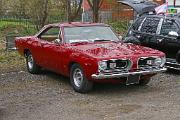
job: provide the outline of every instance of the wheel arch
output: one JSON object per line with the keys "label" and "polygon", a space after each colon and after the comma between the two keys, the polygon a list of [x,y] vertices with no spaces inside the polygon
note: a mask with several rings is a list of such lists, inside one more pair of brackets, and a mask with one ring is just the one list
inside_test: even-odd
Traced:
{"label": "wheel arch", "polygon": [[80,65],[78,62],[72,61],[71,61],[68,66],[68,71],[70,75],[70,73],[71,67],[75,64],[79,64]]}
{"label": "wheel arch", "polygon": [[28,49],[24,49],[24,56],[27,57],[27,53],[31,51]]}

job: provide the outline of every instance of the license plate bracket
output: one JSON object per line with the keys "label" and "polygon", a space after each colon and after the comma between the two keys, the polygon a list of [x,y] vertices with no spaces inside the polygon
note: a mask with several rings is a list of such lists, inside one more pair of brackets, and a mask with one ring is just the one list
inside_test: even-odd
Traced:
{"label": "license plate bracket", "polygon": [[127,85],[138,84],[140,80],[140,75],[130,75],[127,77],[126,84]]}

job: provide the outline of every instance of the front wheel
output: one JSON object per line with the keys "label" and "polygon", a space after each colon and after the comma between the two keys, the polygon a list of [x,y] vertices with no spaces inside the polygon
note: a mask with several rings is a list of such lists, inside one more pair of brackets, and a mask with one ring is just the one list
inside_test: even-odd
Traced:
{"label": "front wheel", "polygon": [[27,52],[26,57],[26,63],[28,72],[32,73],[33,74],[37,74],[39,72],[40,68],[36,63],[31,53],[29,52]]}
{"label": "front wheel", "polygon": [[93,86],[93,82],[92,82],[88,80],[87,79],[84,74],[83,70],[80,65],[76,64],[72,65],[70,73],[70,81],[73,88],[76,92],[83,93],[89,92],[92,88]]}
{"label": "front wheel", "polygon": [[178,53],[176,55],[176,59],[177,63],[180,63],[180,51],[178,51]]}

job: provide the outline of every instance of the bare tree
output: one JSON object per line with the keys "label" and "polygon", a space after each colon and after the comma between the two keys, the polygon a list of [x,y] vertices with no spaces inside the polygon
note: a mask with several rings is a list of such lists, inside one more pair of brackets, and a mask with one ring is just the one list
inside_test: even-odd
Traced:
{"label": "bare tree", "polygon": [[72,4],[71,0],[67,0],[67,14],[68,18],[67,16],[68,22],[71,22],[75,20],[80,12],[83,1],[84,0],[78,0],[80,1],[75,0]]}
{"label": "bare tree", "polygon": [[37,31],[38,30],[44,26],[46,22],[48,15],[49,10],[49,6],[50,0],[30,0],[32,1],[28,1],[29,10],[28,11],[28,15],[32,20],[36,26]]}
{"label": "bare tree", "polygon": [[1,15],[3,11],[2,8],[2,4],[3,6],[2,0],[0,0],[0,15]]}
{"label": "bare tree", "polygon": [[71,17],[71,1],[69,0],[67,0],[67,18],[68,22],[72,22]]}
{"label": "bare tree", "polygon": [[87,0],[88,3],[92,10],[93,14],[93,22],[98,22],[99,20],[99,11],[103,3],[103,0]]}
{"label": "bare tree", "polygon": [[45,24],[48,14],[48,4],[49,0],[44,0],[43,3],[43,11],[42,15],[43,15],[41,20],[40,23],[40,27],[43,27]]}

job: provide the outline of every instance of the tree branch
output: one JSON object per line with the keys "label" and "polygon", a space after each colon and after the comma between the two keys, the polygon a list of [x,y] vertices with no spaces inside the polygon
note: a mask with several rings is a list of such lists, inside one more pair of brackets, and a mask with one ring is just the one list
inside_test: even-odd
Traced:
{"label": "tree branch", "polygon": [[91,0],[87,0],[88,3],[91,8],[92,10],[93,8],[93,4],[89,1]]}
{"label": "tree branch", "polygon": [[98,9],[100,9],[102,5],[104,0],[100,0],[99,6]]}
{"label": "tree branch", "polygon": [[83,1],[84,0],[80,0],[80,2],[78,8],[75,12],[75,14],[76,15],[72,16],[71,20],[73,21],[78,15],[81,9],[81,8]]}

